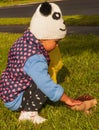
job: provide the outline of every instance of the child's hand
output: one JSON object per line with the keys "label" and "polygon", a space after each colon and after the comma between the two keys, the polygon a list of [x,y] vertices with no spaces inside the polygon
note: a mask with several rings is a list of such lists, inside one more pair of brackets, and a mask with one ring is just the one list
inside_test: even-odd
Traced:
{"label": "child's hand", "polygon": [[75,100],[69,97],[64,93],[61,98],[60,101],[64,102],[65,104],[71,107],[73,106],[82,104],[82,102],[78,100]]}
{"label": "child's hand", "polygon": [[71,107],[77,105],[81,105],[83,103],[81,101],[72,99],[73,98],[68,98],[68,100],[66,102],[67,105]]}

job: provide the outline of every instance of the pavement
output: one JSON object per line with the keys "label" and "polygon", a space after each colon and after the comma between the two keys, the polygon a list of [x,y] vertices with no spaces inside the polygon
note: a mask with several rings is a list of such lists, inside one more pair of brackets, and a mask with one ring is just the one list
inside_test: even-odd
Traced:
{"label": "pavement", "polygon": [[[62,11],[63,15],[88,15],[99,14],[99,0],[57,0],[59,1],[52,0],[59,5]],[[36,2],[36,4],[32,3],[33,4],[23,5],[14,6],[6,7],[1,7],[0,10],[0,17],[5,17],[3,18],[8,17],[32,17],[33,14],[38,5]]]}
{"label": "pavement", "polygon": [[[62,9],[63,15],[78,15],[76,14],[84,15],[88,15],[99,14],[99,0],[50,0],[56,2],[57,2],[57,3],[60,7]],[[6,18],[7,17],[31,17],[35,10],[38,5],[39,4],[31,4],[27,5],[23,5],[8,7],[4,7],[0,8],[0,17]],[[67,30],[68,30],[67,34],[92,34],[99,35],[99,26],[67,26]],[[28,25],[4,25],[0,26],[0,32],[4,32],[17,33],[23,33],[28,27]]]}
{"label": "pavement", "polygon": [[[67,26],[67,35],[74,34],[90,34],[99,35],[99,26]],[[23,33],[28,27],[28,25],[1,25],[0,28],[0,32],[4,32],[15,33]]]}
{"label": "pavement", "polygon": [[90,34],[99,35],[99,26],[67,26],[68,33],[66,34]]}

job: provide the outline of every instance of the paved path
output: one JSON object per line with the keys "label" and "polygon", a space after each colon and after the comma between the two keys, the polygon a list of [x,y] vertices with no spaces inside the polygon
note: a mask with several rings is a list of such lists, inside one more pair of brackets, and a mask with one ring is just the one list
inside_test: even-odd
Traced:
{"label": "paved path", "polygon": [[[86,15],[99,14],[99,0],[62,0],[60,1],[55,2],[60,6],[60,7],[63,13],[63,15],[73,15],[77,14]],[[0,8],[0,17],[31,17],[33,14],[35,10],[38,5],[39,4],[29,4],[31,5],[16,6],[12,7]]]}
{"label": "paved path", "polygon": [[69,26],[67,27],[68,33],[69,34],[90,34],[99,35],[99,26]]}
{"label": "paved path", "polygon": [[[60,7],[62,9],[63,15],[76,15],[74,14],[86,15],[99,14],[99,0],[61,0],[56,2]],[[31,17],[35,10],[38,5],[39,4],[29,4],[31,5],[16,6],[12,7],[0,8],[0,17]],[[81,26],[69,26],[67,27],[68,31],[68,34],[72,34],[74,33],[79,34],[79,33],[83,34],[87,34],[91,33],[94,34],[99,35],[99,27]],[[14,26],[16,25],[7,26],[3,25],[5,26],[0,26],[0,32],[4,32],[19,33],[23,33],[25,29],[26,30],[28,26],[26,25],[18,25]]]}
{"label": "paved path", "polygon": [[[98,27],[96,26],[67,26],[68,33],[66,34],[92,34],[99,35],[99,25]],[[28,25],[13,25],[9,26],[11,25],[8,26],[4,25],[5,26],[0,26],[0,32],[4,32],[17,33],[23,33],[28,27]]]}

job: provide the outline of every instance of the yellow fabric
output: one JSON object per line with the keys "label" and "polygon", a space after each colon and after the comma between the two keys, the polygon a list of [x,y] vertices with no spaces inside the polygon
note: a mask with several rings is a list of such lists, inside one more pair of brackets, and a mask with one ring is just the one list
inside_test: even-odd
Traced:
{"label": "yellow fabric", "polygon": [[57,75],[58,71],[62,68],[63,64],[62,62],[61,55],[59,48],[60,47],[56,47],[54,50],[49,53],[51,61],[50,64],[49,68],[49,72],[51,76],[51,77],[54,81],[55,82],[57,83]]}

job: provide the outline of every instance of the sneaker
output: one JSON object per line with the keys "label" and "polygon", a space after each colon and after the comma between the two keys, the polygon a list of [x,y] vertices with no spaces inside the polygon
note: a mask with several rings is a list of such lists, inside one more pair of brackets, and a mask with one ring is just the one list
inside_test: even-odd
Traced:
{"label": "sneaker", "polygon": [[38,115],[38,112],[34,111],[35,112],[29,111],[21,111],[20,118],[19,116],[19,121],[21,121],[28,120],[33,122],[34,124],[38,124],[42,123],[46,121],[46,119]]}

